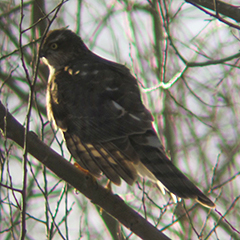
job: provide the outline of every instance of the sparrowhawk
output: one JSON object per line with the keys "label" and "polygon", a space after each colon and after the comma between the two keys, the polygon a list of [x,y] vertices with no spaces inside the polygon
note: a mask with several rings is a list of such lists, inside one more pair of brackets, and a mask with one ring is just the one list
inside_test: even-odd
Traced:
{"label": "sparrowhawk", "polygon": [[49,75],[47,91],[47,110],[48,116],[62,131],[68,148],[71,154],[82,168],[86,169],[93,175],[98,177],[103,173],[114,183],[119,185],[122,179],[131,185],[136,180],[138,175],[148,178],[159,185],[163,184],[165,189],[181,198],[192,198],[207,207],[214,208],[215,204],[194,185],[183,173],[176,168],[166,155],[162,144],[153,127],[153,118],[150,112],[143,104],[141,98],[137,80],[124,65],[109,61],[98,56],[89,50],[80,37],[70,30],[64,29],[58,29],[48,33],[40,50],[40,55],[49,68]]}

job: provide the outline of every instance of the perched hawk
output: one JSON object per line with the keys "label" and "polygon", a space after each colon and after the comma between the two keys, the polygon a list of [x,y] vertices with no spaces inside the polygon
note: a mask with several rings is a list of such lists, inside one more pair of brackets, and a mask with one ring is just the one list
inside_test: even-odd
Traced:
{"label": "perched hawk", "polygon": [[190,198],[194,199],[206,207],[212,208],[216,205],[196,187],[187,177],[176,168],[166,155],[163,147],[152,125],[153,118],[150,112],[142,103],[137,81],[125,66],[104,59],[91,52],[79,37],[71,31],[66,29],[60,29],[49,32],[40,51],[40,55],[48,66],[50,71],[47,92],[47,110],[49,119],[54,121],[63,133],[68,149],[79,165],[98,178],[103,173],[114,183],[119,185],[122,179],[131,185],[136,180],[138,175],[147,177],[158,184],[162,184],[170,192],[181,198]]}

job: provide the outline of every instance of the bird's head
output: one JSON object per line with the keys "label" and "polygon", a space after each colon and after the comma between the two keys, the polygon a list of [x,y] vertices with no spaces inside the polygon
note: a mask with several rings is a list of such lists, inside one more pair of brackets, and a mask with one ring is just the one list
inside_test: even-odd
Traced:
{"label": "bird's head", "polygon": [[46,36],[45,38],[42,46],[39,53],[40,57],[43,58],[44,63],[50,67],[57,69],[61,68],[65,66],[71,61],[75,59],[75,58],[85,54],[89,51],[87,47],[83,42],[80,37],[78,37],[75,33],[70,30],[64,29],[58,29],[56,30],[50,31]]}

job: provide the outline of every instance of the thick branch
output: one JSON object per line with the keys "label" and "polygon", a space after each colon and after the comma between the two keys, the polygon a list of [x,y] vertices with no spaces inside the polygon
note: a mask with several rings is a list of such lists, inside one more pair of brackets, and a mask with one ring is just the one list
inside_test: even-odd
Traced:
{"label": "thick branch", "polygon": [[[108,190],[99,185],[92,176],[79,170],[41,141],[39,139],[35,133],[29,131],[27,142],[28,147],[27,151],[52,171],[60,178],[66,181],[88,198],[95,204],[101,207],[138,236],[145,240],[170,240],[167,236],[162,233],[145,219],[124,203],[124,201],[117,195],[115,195]],[[23,148],[24,145],[24,128],[5,108],[0,101],[0,127],[4,136],[11,139]]]}
{"label": "thick branch", "polygon": [[[240,22],[240,8],[236,6],[223,2],[218,0],[214,1],[215,0],[185,0],[186,2],[191,3],[197,4],[214,11],[218,14],[220,13],[221,14],[230,18],[231,18],[237,22]],[[216,1],[216,6],[215,7],[215,3]]]}

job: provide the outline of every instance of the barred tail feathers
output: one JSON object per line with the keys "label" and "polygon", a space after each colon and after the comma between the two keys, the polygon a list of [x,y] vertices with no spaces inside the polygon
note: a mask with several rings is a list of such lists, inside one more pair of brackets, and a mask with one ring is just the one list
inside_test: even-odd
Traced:
{"label": "barred tail feathers", "polygon": [[[156,134],[153,130],[152,131],[148,131],[144,134],[131,136],[131,141],[134,148],[138,154],[141,162],[158,181],[160,181],[164,188],[178,197],[183,198],[189,198],[194,199],[205,207],[214,208],[215,204],[205,195],[203,194],[201,190],[196,187],[184,174],[174,166],[172,162],[168,159]],[[155,180],[156,184],[158,182]],[[148,176],[150,179],[152,178]]]}

